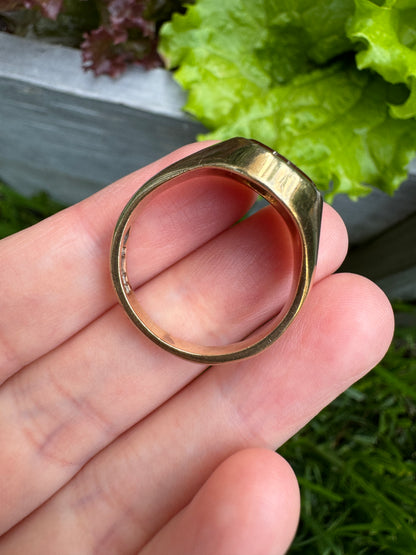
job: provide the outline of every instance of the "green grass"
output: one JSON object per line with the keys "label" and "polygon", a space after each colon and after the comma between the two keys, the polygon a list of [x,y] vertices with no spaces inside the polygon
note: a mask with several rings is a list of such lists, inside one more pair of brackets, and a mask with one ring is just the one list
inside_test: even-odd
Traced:
{"label": "green grass", "polygon": [[42,192],[36,194],[29,198],[23,196],[4,184],[0,182],[0,238],[5,237],[36,223],[41,220],[51,215],[64,207],[63,205],[51,199],[46,193]]}
{"label": "green grass", "polygon": [[[416,552],[416,423],[416,328],[398,328],[396,332],[394,342],[384,360],[365,378],[337,399],[280,450],[293,466],[299,479],[302,495],[302,511],[300,527],[290,554],[343,555],[379,554],[396,555],[410,555]],[[42,193],[27,199],[0,183],[0,236],[5,236],[39,221],[63,207]],[[396,312],[416,312],[416,306],[397,302]]]}
{"label": "green grass", "polygon": [[394,341],[386,357],[369,375],[338,398],[280,450],[292,465],[300,481],[302,497],[302,510],[300,527],[290,554],[351,555],[384,553],[389,554],[412,555],[416,550],[416,328],[398,328]]}

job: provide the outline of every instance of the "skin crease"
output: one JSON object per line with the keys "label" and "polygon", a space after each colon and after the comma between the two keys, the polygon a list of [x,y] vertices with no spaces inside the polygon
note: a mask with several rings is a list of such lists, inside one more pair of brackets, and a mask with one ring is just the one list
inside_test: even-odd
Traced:
{"label": "skin crease", "polygon": [[[341,392],[371,369],[383,356],[392,338],[393,322],[391,307],[381,290],[360,276],[333,274],[345,257],[348,236],[339,217],[329,205],[324,207],[318,263],[311,291],[297,319],[274,345],[253,359],[209,368],[170,356],[137,331],[117,304],[109,276],[108,259],[112,232],[120,211],[136,189],[158,170],[206,145],[190,145],[125,178],[79,204],[27,230],[0,242],[0,259],[9,261],[0,268],[0,422],[0,554],[84,555],[95,554],[276,555],[284,553],[293,539],[299,515],[299,489],[289,465],[274,451]],[[245,335],[268,318],[281,303],[288,286],[292,262],[283,221],[269,208],[234,226],[254,201],[254,194],[229,179],[217,183],[197,182],[159,198],[136,223],[131,245],[132,280],[143,303],[168,331],[199,341],[225,343]]]}

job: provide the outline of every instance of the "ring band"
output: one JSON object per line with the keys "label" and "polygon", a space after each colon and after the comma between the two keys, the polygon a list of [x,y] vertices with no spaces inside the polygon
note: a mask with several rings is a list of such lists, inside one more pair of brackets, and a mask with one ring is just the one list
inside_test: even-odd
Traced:
{"label": "ring band", "polygon": [[[256,141],[240,138],[234,138],[207,148],[183,159],[166,168],[146,182],[133,196],[124,208],[116,225],[111,248],[111,273],[114,286],[120,302],[133,323],[148,337],[162,348],[185,359],[207,364],[216,364],[254,356],[273,343],[287,328],[299,311],[308,293],[317,259],[322,209],[322,199],[314,184],[303,172],[282,156]],[[146,198],[154,192],[186,181],[191,176],[229,176],[258,193],[282,216],[290,232],[299,256],[289,297],[279,314],[241,341],[227,345],[211,346],[197,345],[172,336],[153,322],[141,307],[129,282],[127,271],[127,245],[136,210]]]}

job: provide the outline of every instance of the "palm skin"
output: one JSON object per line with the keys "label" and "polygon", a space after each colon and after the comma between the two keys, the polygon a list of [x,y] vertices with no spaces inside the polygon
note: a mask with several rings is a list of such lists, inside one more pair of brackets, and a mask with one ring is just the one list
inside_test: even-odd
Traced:
{"label": "palm skin", "polygon": [[[274,345],[253,359],[209,368],[182,360],[163,351],[136,330],[117,303],[110,279],[108,261],[111,236],[118,215],[132,193],[155,172],[205,145],[190,145],[124,178],[90,198],[0,243],[0,284],[2,293],[0,313],[0,534],[0,554],[49,555],[131,554],[150,555],[277,555],[285,552],[293,539],[299,515],[299,490],[290,466],[274,451],[320,410],[379,361],[391,341],[393,321],[390,305],[380,290],[361,276],[334,274],[346,254],[347,236],[341,220],[329,206],[324,207],[319,257],[312,290],[297,319]],[[254,201],[253,194],[227,179],[219,186],[200,181],[180,190],[174,189],[149,208],[135,227],[137,239],[132,255],[133,281],[143,304],[169,331],[197,342],[229,342],[243,336],[269,318],[282,302],[291,268],[286,231],[278,216],[268,208],[233,227]]]}

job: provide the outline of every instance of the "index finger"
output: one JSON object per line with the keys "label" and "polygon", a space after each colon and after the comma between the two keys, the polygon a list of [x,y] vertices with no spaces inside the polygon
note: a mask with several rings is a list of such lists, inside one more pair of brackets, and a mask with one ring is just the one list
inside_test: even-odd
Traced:
{"label": "index finger", "polygon": [[[110,308],[116,301],[109,274],[109,249],[115,222],[123,206],[134,192],[153,175],[175,161],[204,148],[206,142],[187,146],[156,162],[122,179],[84,201],[63,211],[33,227],[0,242],[0,260],[4,261],[0,273],[0,287],[2,294],[0,305],[0,383],[22,367],[55,348]],[[142,246],[153,255],[142,262],[135,276],[135,285],[143,283],[228,227],[245,214],[254,200],[252,192],[230,180],[223,180],[220,187],[213,187],[211,182],[199,179],[197,187],[184,191],[179,197],[176,189],[169,192],[149,209],[137,225],[142,226],[138,235],[145,239]]]}

